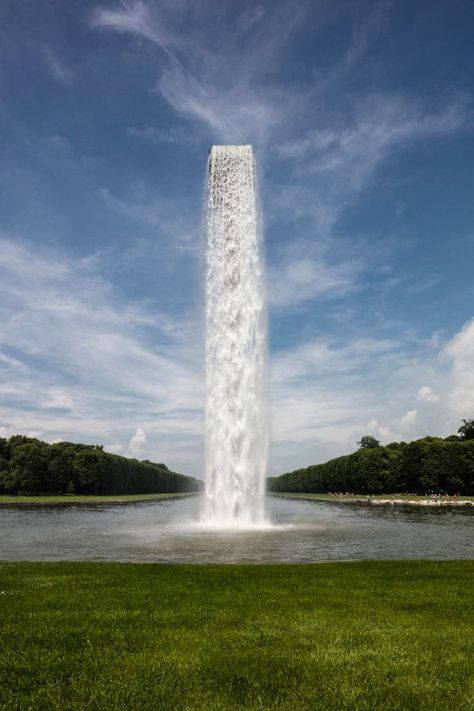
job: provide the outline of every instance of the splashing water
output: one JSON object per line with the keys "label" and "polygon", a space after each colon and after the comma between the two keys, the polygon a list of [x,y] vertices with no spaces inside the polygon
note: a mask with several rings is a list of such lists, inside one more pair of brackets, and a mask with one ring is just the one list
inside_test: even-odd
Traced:
{"label": "splashing water", "polygon": [[265,525],[264,510],[264,494],[268,449],[266,386],[267,329],[262,256],[262,234],[254,154],[251,145],[229,146],[213,146],[209,156],[207,200],[206,364],[207,391],[206,410],[206,485],[202,523],[216,527],[244,528]]}

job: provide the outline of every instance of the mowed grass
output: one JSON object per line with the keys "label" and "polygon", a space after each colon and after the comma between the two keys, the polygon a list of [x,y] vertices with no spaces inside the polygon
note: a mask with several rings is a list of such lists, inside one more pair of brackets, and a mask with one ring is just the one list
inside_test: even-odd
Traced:
{"label": "mowed grass", "polygon": [[87,505],[100,504],[121,504],[170,498],[179,498],[198,495],[195,492],[183,492],[179,493],[134,494],[112,495],[33,495],[29,496],[25,495],[0,495],[0,505],[36,505],[40,506],[51,505],[60,505],[65,504],[70,505],[89,504]]}
{"label": "mowed grass", "polygon": [[458,710],[474,708],[473,657],[474,562],[407,561],[339,563],[311,565],[153,565],[98,563],[16,563],[0,565],[0,703],[2,709],[161,709],[172,710],[263,709],[310,710],[439,709]]}

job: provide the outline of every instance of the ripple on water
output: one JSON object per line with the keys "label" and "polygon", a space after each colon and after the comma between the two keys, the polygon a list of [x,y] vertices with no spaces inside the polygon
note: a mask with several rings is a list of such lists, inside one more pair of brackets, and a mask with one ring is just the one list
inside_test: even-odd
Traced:
{"label": "ripple on water", "polygon": [[54,507],[27,509],[0,508],[0,560],[95,560],[192,563],[223,562],[277,563],[334,560],[425,558],[434,559],[472,559],[474,550],[473,509],[457,509],[354,506],[350,505],[269,497],[266,502],[266,525],[235,530],[212,528],[200,522],[201,503],[199,497],[181,499],[143,502],[124,506],[76,507]]}

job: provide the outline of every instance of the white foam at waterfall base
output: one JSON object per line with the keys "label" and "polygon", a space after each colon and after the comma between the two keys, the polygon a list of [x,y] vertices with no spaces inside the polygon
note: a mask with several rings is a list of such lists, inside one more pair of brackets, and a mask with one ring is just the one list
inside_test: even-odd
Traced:
{"label": "white foam at waterfall base", "polygon": [[264,502],[265,479],[268,455],[268,412],[266,394],[267,328],[262,249],[262,233],[254,153],[251,146],[214,146],[209,155],[206,203],[207,251],[206,312],[206,477],[202,524],[207,527],[239,529],[265,527]]}

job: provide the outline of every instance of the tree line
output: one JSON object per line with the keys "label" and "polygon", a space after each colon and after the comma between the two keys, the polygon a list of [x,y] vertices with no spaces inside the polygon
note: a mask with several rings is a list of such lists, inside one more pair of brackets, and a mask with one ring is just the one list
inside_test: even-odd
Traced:
{"label": "tree line", "polygon": [[21,435],[14,435],[8,439],[0,438],[0,493],[32,495],[39,494],[60,494],[73,493],[102,495],[198,491],[199,483],[197,479],[170,471],[165,464],[153,463],[147,460],[141,461],[105,452],[101,445],[90,445],[62,442],[51,444]]}
{"label": "tree line", "polygon": [[366,435],[359,441],[359,450],[354,453],[268,479],[267,486],[268,491],[320,493],[350,492],[356,494],[401,493],[426,494],[474,495],[474,420],[463,420],[463,424],[458,431],[460,435],[452,435],[446,438],[427,437],[411,442],[394,442],[383,446],[373,437]]}

